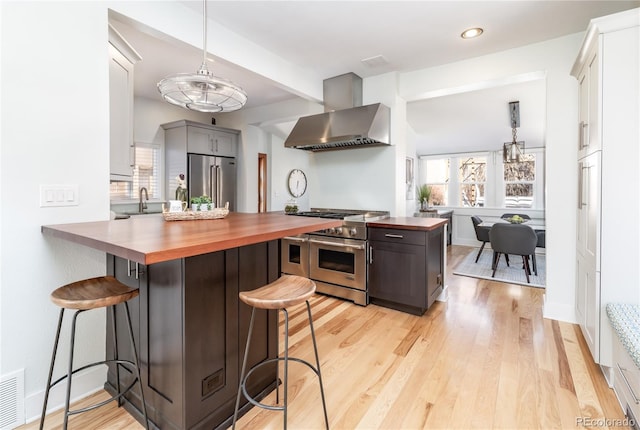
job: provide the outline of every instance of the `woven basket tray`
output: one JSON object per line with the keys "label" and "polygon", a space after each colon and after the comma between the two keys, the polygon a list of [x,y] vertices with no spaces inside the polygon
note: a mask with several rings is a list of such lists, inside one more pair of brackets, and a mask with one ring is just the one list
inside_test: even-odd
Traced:
{"label": "woven basket tray", "polygon": [[218,219],[225,218],[229,214],[229,210],[226,208],[213,208],[215,209],[204,211],[195,211],[188,210],[181,212],[173,212],[163,211],[163,216],[165,221],[180,221],[197,220]]}

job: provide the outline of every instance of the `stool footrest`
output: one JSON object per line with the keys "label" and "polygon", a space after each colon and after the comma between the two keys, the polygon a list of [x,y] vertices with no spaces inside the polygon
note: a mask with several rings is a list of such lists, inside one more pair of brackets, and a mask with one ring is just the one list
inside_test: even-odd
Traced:
{"label": "stool footrest", "polygon": [[129,386],[125,388],[122,392],[111,397],[110,398],[100,402],[93,405],[88,406],[84,408],[73,410],[69,410],[68,414],[70,415],[77,414],[89,411],[98,408],[122,397],[131,390],[138,381],[138,378],[136,377]]}
{"label": "stool footrest", "polygon": [[[67,414],[71,415],[80,413],[95,409],[122,397],[131,390],[138,381],[138,377],[135,377],[131,384],[119,393],[99,403],[85,407],[85,408],[74,410],[69,410]],[[132,371],[136,369],[136,364],[129,360],[111,359],[95,362],[94,362],[73,370],[71,374],[73,375],[88,368],[111,363],[116,363],[116,365],[121,365],[126,367],[130,366]],[[56,385],[69,377],[69,375],[65,374],[50,385],[49,388],[52,388]]]}
{"label": "stool footrest", "polygon": [[[266,365],[274,362],[281,361],[285,361],[285,357],[276,357],[264,361],[256,365],[249,370],[245,376],[241,383],[241,389],[244,396],[250,403],[261,408],[269,410],[284,411],[284,406],[278,406],[268,405],[261,403],[256,400],[247,392],[246,387],[246,382],[250,377],[253,372]],[[304,364],[312,370],[318,375],[318,371],[315,366],[305,360],[295,357],[288,357],[286,361],[292,361]]]}

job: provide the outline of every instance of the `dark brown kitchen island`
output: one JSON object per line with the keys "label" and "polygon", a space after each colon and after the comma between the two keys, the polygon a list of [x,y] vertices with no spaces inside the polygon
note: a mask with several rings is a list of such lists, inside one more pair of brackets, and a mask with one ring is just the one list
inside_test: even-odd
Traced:
{"label": "dark brown kitchen island", "polygon": [[[302,217],[290,217],[280,213],[252,214],[232,213],[225,219],[165,222],[161,215],[144,215],[121,220],[42,226],[43,234],[60,238],[107,252],[107,273],[115,275],[121,282],[140,289],[140,296],[130,302],[135,337],[140,356],[141,372],[149,417],[155,426],[164,429],[209,429],[227,425],[232,416],[242,357],[239,345],[245,345],[250,309],[238,300],[238,291],[255,289],[278,278],[280,266],[279,238],[341,225],[340,221]],[[249,366],[276,356],[278,345],[277,313],[264,311],[256,317]],[[265,366],[263,372],[256,375],[249,388],[253,394],[269,392],[275,385],[275,368]],[[122,358],[128,355],[123,312],[116,315],[115,328]],[[135,390],[129,394],[124,408],[141,421],[139,396]],[[111,356],[114,321],[107,312],[107,358]],[[110,368],[105,388],[111,392],[116,384],[116,368]],[[121,384],[131,381],[131,374],[121,368],[120,373]]]}

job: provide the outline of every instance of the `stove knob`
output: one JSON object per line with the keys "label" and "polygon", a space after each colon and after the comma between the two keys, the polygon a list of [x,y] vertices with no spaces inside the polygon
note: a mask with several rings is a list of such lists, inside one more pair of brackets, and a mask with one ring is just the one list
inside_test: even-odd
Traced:
{"label": "stove knob", "polygon": [[349,230],[349,234],[352,236],[358,235],[357,234],[357,230],[356,228],[352,228]]}
{"label": "stove knob", "polygon": [[335,234],[339,234],[341,235],[343,231],[344,230],[340,227],[336,227],[338,228],[335,228]]}
{"label": "stove knob", "polygon": [[335,229],[333,228],[329,228],[325,231],[329,234],[333,234],[335,233]]}

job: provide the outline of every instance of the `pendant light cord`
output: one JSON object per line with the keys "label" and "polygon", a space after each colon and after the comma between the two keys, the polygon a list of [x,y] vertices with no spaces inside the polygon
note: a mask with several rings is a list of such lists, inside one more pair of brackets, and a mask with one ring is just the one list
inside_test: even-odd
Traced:
{"label": "pendant light cord", "polygon": [[207,41],[207,9],[206,0],[203,0],[203,15],[204,13],[203,22],[203,66],[207,65],[206,64]]}

